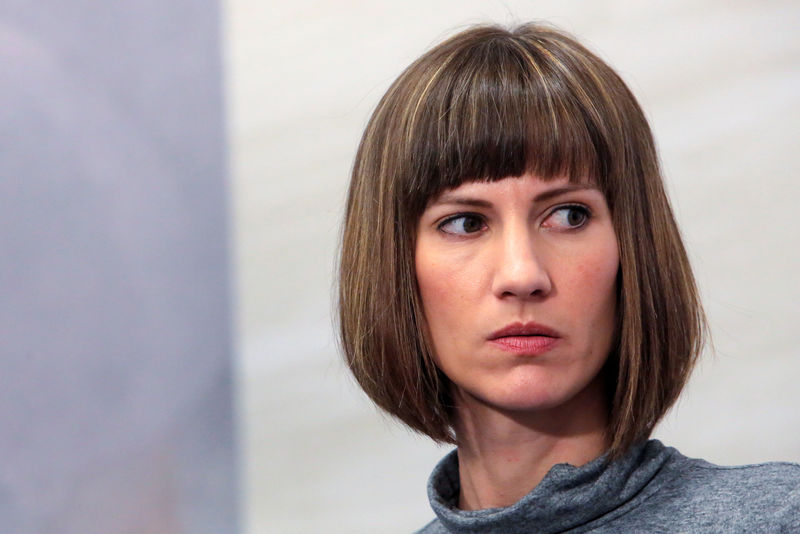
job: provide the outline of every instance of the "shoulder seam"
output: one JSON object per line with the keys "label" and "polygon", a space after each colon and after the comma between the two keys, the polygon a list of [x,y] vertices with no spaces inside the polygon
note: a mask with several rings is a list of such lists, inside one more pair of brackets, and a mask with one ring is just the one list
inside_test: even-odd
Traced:
{"label": "shoulder seam", "polygon": [[788,467],[794,469],[800,469],[800,464],[791,462],[784,462],[780,461],[730,466],[718,465],[702,460],[693,459],[692,465],[688,466],[691,468],[695,468],[719,470],[741,470],[766,467]]}

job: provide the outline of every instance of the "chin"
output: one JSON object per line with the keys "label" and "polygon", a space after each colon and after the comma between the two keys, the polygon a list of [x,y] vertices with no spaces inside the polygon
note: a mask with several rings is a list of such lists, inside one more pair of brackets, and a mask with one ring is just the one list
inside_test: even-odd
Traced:
{"label": "chin", "polygon": [[510,412],[530,413],[543,412],[551,410],[567,404],[568,399],[563,396],[546,392],[538,392],[533,394],[529,390],[518,394],[504,395],[498,399],[493,403],[495,408],[503,411]]}
{"label": "chin", "polygon": [[546,388],[527,385],[515,387],[505,387],[492,391],[464,392],[467,400],[466,406],[479,405],[502,412],[538,412],[550,410],[558,407],[567,404],[571,396],[569,393],[556,391]]}
{"label": "chin", "polygon": [[549,412],[560,417],[578,417],[593,410],[598,401],[604,398],[602,391],[602,383],[599,376],[587,377],[573,381],[559,383],[550,376],[516,377],[516,380],[506,380],[488,387],[466,392],[467,407],[471,406],[488,408],[499,412],[534,415]]}

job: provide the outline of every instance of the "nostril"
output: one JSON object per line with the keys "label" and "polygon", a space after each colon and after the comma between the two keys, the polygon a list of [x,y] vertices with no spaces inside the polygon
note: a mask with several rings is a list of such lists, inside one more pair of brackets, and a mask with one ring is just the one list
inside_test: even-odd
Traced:
{"label": "nostril", "polygon": [[528,298],[545,296],[551,291],[552,285],[549,273],[544,264],[531,254],[525,258],[520,258],[518,254],[515,259],[507,261],[497,270],[494,283],[496,295],[506,297]]}

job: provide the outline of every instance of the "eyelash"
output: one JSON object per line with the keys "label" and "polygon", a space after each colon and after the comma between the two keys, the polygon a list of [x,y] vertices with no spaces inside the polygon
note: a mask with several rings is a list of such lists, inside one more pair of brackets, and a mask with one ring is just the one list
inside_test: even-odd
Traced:
{"label": "eyelash", "polygon": [[[480,220],[483,226],[486,225],[484,217],[480,214],[471,212],[461,212],[448,217],[442,221],[437,225],[437,229],[442,232],[449,235],[463,236],[477,234],[479,231],[473,232],[461,233],[449,232],[445,231],[444,227],[449,224],[460,219],[472,218]],[[563,231],[576,231],[586,226],[593,216],[588,207],[580,204],[566,204],[555,207],[545,218],[545,221],[558,212],[564,210],[573,210],[581,212],[585,218],[583,222],[577,226],[567,228]]]}

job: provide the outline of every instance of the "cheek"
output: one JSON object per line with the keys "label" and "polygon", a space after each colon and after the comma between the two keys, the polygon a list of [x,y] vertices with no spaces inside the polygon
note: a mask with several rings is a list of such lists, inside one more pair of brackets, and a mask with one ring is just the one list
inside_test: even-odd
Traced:
{"label": "cheek", "polygon": [[436,328],[436,321],[441,318],[441,310],[448,309],[448,296],[452,295],[449,282],[448,268],[428,255],[424,248],[418,249],[415,255],[415,272],[426,320],[430,333],[434,335]]}
{"label": "cheek", "polygon": [[450,320],[447,316],[448,312],[452,309],[453,285],[449,270],[443,265],[427,257],[418,251],[415,260],[415,271],[425,318],[424,321],[429,339],[432,344],[433,355],[436,362],[440,367],[439,355],[442,343],[442,334],[447,331]]}
{"label": "cheek", "polygon": [[592,258],[588,258],[578,273],[576,283],[582,287],[578,293],[583,295],[581,301],[588,317],[585,317],[586,323],[591,328],[593,337],[611,338],[616,319],[617,289],[617,282],[619,267],[618,252],[615,241],[613,247],[609,246],[597,252]]}
{"label": "cheek", "polygon": [[439,307],[442,300],[447,298],[449,292],[448,283],[450,279],[446,266],[428,258],[425,253],[417,253],[415,265],[416,277],[424,307],[426,309]]}
{"label": "cheek", "polygon": [[428,332],[436,359],[454,352],[461,352],[465,338],[465,333],[472,330],[480,293],[481,275],[478,263],[472,258],[438,254],[436,250],[427,250],[424,246],[417,249],[415,257],[415,270]]}
{"label": "cheek", "polygon": [[577,325],[582,324],[593,329],[613,328],[616,311],[617,289],[617,279],[619,268],[619,257],[615,238],[599,242],[599,246],[584,248],[581,252],[570,259],[569,264],[572,268],[562,264],[560,287],[562,294],[570,303],[566,304],[568,313]]}
{"label": "cheek", "polygon": [[435,320],[447,315],[459,315],[477,292],[480,284],[481,274],[475,270],[475,262],[468,257],[442,257],[434,251],[430,251],[423,247],[419,247],[415,256],[415,266],[416,276],[424,308],[426,313],[430,312],[432,316],[427,320]]}
{"label": "cheek", "polygon": [[615,300],[616,294],[616,282],[619,269],[619,261],[615,248],[612,253],[607,252],[600,254],[585,264],[580,275],[583,285],[591,289],[593,293],[593,300],[599,302],[606,302],[611,299]]}

